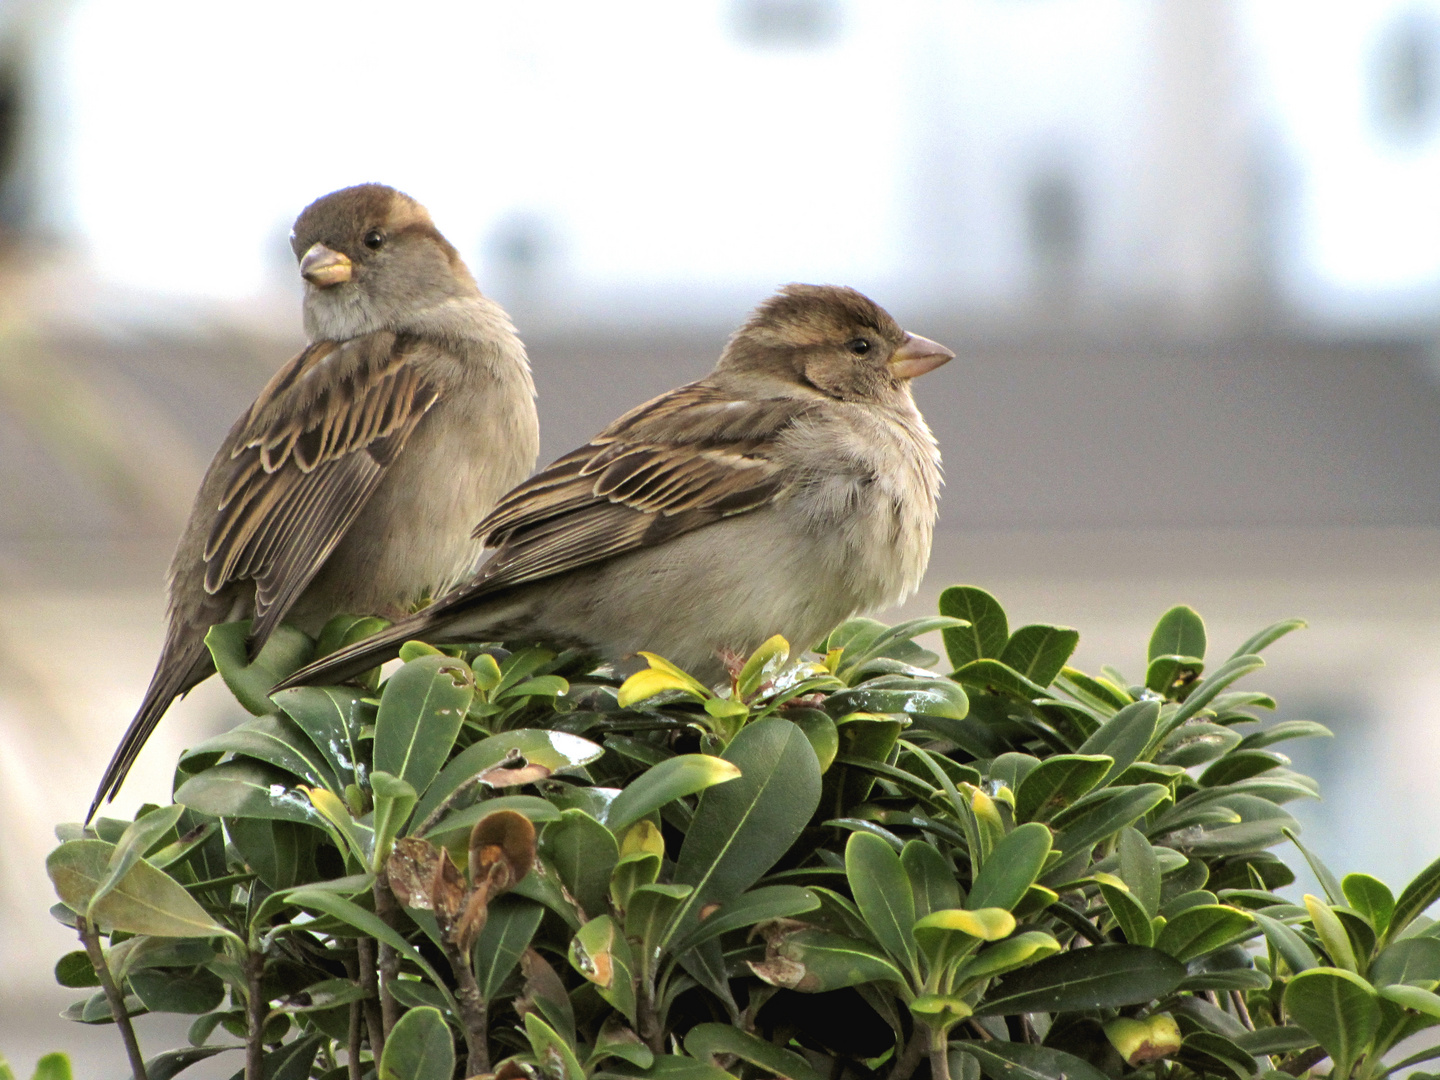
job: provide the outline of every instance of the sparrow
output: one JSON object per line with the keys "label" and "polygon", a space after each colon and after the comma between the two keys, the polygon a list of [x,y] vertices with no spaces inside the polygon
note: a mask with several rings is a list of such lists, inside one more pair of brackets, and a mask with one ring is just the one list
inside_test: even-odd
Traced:
{"label": "sparrow", "polygon": [[503,308],[482,295],[467,267],[418,202],[386,185],[364,184],[327,194],[302,210],[290,239],[304,283],[303,322],[309,344],[277,372],[231,429],[208,467],[168,572],[168,632],[148,690],[100,782],[89,817],[118,790],[140,750],[171,703],[215,671],[203,638],[213,624],[252,618],[248,647],[253,658],[283,619],[313,634],[339,612],[400,617],[424,596],[441,593],[474,570],[484,549],[471,535],[473,525],[534,468],[539,446],[535,392],[524,347]]}
{"label": "sparrow", "polygon": [[731,338],[711,374],[641,405],[507,494],[475,530],[495,552],[472,579],[393,627],[304,667],[279,686],[334,682],[356,675],[395,655],[410,638],[438,644],[530,638],[583,647],[615,661],[651,649],[708,682],[723,677],[725,655],[745,655],[777,632],[801,650],[852,615],[899,601],[917,590],[929,559],[941,479],[939,448],[912,398],[910,381],[953,358],[950,349],[905,331],[877,304],[851,288],[793,284],[763,303]]}

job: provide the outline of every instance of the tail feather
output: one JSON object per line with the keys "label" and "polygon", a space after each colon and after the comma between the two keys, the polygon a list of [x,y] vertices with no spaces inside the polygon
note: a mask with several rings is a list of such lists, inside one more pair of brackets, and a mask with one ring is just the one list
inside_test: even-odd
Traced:
{"label": "tail feather", "polygon": [[213,673],[214,667],[201,635],[192,634],[183,636],[173,634],[166,645],[141,705],[106,768],[86,817],[87,822],[93,818],[102,803],[115,797],[144,745],[173,701]]}
{"label": "tail feather", "polygon": [[301,668],[274,686],[271,692],[307,685],[333,685],[355,677],[396,656],[401,646],[407,641],[425,635],[418,623],[422,620],[413,617],[404,620],[363,640],[335,651]]}

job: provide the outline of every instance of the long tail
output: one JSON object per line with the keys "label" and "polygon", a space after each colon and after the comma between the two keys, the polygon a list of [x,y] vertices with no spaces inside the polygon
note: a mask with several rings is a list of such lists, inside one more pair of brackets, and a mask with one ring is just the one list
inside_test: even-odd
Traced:
{"label": "long tail", "polygon": [[376,634],[334,652],[301,668],[273,687],[271,693],[301,685],[334,685],[359,675],[396,656],[401,646],[413,638],[427,638],[423,613],[407,618]]}
{"label": "long tail", "polygon": [[86,818],[87,822],[93,818],[102,803],[115,797],[144,745],[173,701],[213,673],[214,668],[201,634],[173,634],[169,637],[139,710],[130,724],[105,771]]}

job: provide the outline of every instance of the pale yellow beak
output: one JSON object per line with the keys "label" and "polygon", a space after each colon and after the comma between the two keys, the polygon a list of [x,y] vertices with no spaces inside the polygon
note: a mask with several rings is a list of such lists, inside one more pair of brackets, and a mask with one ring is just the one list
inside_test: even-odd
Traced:
{"label": "pale yellow beak", "polygon": [[956,356],[953,351],[927,338],[907,333],[903,342],[888,361],[890,369],[897,377],[907,380],[928,373]]}
{"label": "pale yellow beak", "polygon": [[348,257],[317,242],[305,253],[300,263],[300,273],[305,280],[321,288],[325,288],[350,281],[352,276],[352,262]]}

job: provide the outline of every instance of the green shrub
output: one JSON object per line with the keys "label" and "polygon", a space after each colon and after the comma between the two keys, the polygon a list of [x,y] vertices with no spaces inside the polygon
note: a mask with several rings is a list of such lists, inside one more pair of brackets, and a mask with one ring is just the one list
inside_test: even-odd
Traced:
{"label": "green shrub", "polygon": [[[1273,625],[1214,663],[1199,615],[1178,606],[1156,625],[1143,680],[1067,667],[1079,634],[1061,626],[1009,627],[1002,607],[982,590],[957,586],[941,596],[941,615],[892,627],[857,618],[832,633],[824,657],[792,659],[778,637],[736,666],[730,686],[718,694],[657,657],[623,683],[584,655],[538,647],[404,648],[403,665],[382,683],[263,693],[274,680],[355,632],[350,619],[326,629],[320,649],[290,634],[246,667],[243,624],[216,628],[208,639],[224,679],[256,716],[181,756],[172,806],[144,808],[135,820],[66,826],[49,861],[61,921],[78,926],[87,949],[62,957],[55,972],[63,986],[98,988],[68,1012],[88,1024],[149,1011],[194,1014],[189,1046],[149,1060],[151,1080],[233,1048],[252,1077],[392,1077],[427,1080],[494,1072],[512,1078],[785,1076],[797,1080],[917,1076],[1039,1080],[1300,1074],[1329,1056],[1332,1076],[1374,1078],[1440,1055],[1435,1048],[1386,1064],[1397,1043],[1440,1022],[1440,929],[1421,913],[1440,893],[1440,861],[1395,896],[1374,877],[1335,878],[1301,847],[1327,895],[1297,904],[1277,893],[1295,874],[1270,848],[1299,839],[1286,804],[1317,792],[1274,747],[1289,738],[1329,734],[1318,723],[1262,721],[1273,700],[1233,684],[1264,665],[1258,653],[1300,622]],[[912,639],[940,629],[952,671]]]}

